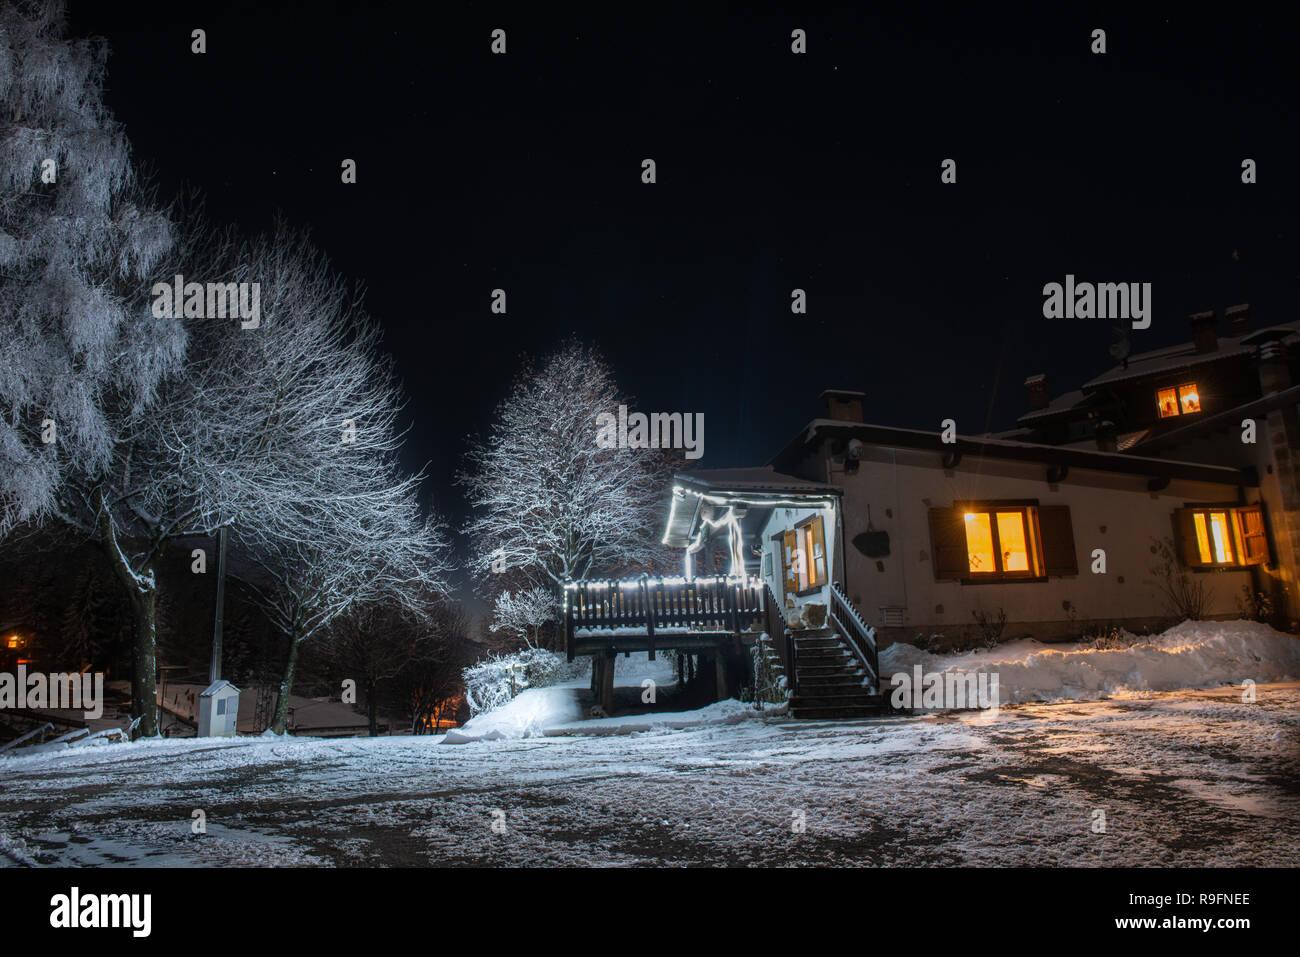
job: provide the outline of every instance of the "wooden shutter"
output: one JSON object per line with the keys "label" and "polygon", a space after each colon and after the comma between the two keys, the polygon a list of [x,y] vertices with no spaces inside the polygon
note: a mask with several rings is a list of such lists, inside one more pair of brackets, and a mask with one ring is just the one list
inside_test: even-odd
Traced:
{"label": "wooden shutter", "polygon": [[1246,565],[1263,564],[1269,560],[1269,552],[1261,505],[1235,509],[1240,540],[1238,552],[1241,564]]}
{"label": "wooden shutter", "polygon": [[1202,561],[1198,545],[1194,517],[1196,510],[1185,508],[1175,509],[1174,520],[1178,543],[1178,550],[1187,566],[1194,568],[1206,567],[1207,563]]}
{"label": "wooden shutter", "polygon": [[794,530],[786,530],[782,536],[782,560],[785,578],[784,589],[787,595],[796,594],[799,590],[796,562],[798,558],[798,536]]}
{"label": "wooden shutter", "polygon": [[970,576],[965,527],[964,512],[954,508],[930,508],[929,513],[932,563],[936,580],[962,580]]}
{"label": "wooden shutter", "polygon": [[1047,576],[1071,576],[1079,574],[1069,506],[1038,506],[1037,514],[1043,563],[1043,574]]}
{"label": "wooden shutter", "polygon": [[811,552],[808,556],[808,577],[810,586],[820,586],[827,583],[829,575],[829,563],[830,557],[827,553],[825,542],[823,516],[817,515],[808,524],[811,535]]}

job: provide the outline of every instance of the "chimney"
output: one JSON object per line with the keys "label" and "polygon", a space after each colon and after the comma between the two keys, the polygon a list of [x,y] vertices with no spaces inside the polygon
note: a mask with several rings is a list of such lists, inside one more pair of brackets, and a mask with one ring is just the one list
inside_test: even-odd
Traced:
{"label": "chimney", "polygon": [[1258,371],[1262,395],[1269,395],[1290,388],[1292,384],[1286,346],[1282,340],[1287,334],[1285,330],[1275,330],[1261,333],[1266,338],[1259,344],[1258,359]]}
{"label": "chimney", "polygon": [[1195,351],[1199,354],[1209,353],[1217,350],[1217,335],[1215,329],[1216,313],[1213,309],[1209,311],[1193,314],[1188,317],[1188,322],[1192,326]]}
{"label": "chimney", "polygon": [[1235,337],[1245,336],[1251,329],[1250,308],[1249,304],[1239,304],[1228,308],[1225,312],[1225,316],[1228,321],[1229,334]]}
{"label": "chimney", "polygon": [[820,397],[825,403],[828,418],[834,420],[858,423],[863,423],[863,401],[866,393],[843,390],[825,390]]}
{"label": "chimney", "polygon": [[1048,380],[1046,374],[1037,374],[1026,379],[1024,384],[1029,389],[1029,403],[1031,411],[1039,410],[1047,407],[1050,400],[1048,392]]}
{"label": "chimney", "polygon": [[1104,452],[1117,452],[1117,427],[1115,423],[1107,419],[1098,423],[1096,428],[1095,437],[1098,450]]}

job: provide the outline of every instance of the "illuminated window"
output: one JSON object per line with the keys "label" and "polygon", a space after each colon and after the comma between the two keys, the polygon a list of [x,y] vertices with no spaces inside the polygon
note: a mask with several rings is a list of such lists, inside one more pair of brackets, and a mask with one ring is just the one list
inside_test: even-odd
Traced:
{"label": "illuminated window", "polygon": [[1261,506],[1243,507],[1212,507],[1179,509],[1177,515],[1182,537],[1183,555],[1188,564],[1194,567],[1233,567],[1260,564],[1268,561],[1268,546]]}
{"label": "illuminated window", "polygon": [[12,636],[8,638],[8,648],[14,649],[18,648],[19,644],[19,640],[18,636]]}
{"label": "illuminated window", "polygon": [[968,568],[971,575],[994,575],[1010,577],[1037,577],[1040,573],[1039,547],[1037,541],[1034,507],[1004,507],[972,508],[964,513]]}
{"label": "illuminated window", "polygon": [[1224,564],[1233,562],[1228,515],[1227,511],[1194,512],[1193,519],[1195,524],[1198,550],[1201,562],[1207,564]]}
{"label": "illuminated window", "polygon": [[1184,414],[1196,413],[1202,411],[1198,386],[1193,382],[1174,387],[1157,390],[1157,399],[1158,409],[1160,418],[1166,418]]}
{"label": "illuminated window", "polygon": [[785,592],[796,594],[824,586],[829,580],[828,555],[825,543],[824,520],[820,514],[806,520],[795,528],[784,532],[782,548],[785,568]]}

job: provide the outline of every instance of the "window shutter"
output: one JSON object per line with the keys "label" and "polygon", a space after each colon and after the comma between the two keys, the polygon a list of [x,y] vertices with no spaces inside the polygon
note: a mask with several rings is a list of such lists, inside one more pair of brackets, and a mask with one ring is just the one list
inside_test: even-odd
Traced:
{"label": "window shutter", "polygon": [[964,513],[956,508],[930,508],[929,513],[932,563],[936,580],[962,580],[970,576],[967,548]]}
{"label": "window shutter", "polygon": [[799,591],[796,563],[798,559],[798,541],[796,532],[792,530],[783,532],[782,541],[783,550],[782,554],[785,579],[784,588],[786,594],[793,595]]}
{"label": "window shutter", "polygon": [[1269,560],[1269,552],[1261,505],[1236,509],[1240,539],[1239,552],[1241,564],[1248,565],[1262,564]]}
{"label": "window shutter", "polygon": [[812,542],[812,554],[809,558],[809,580],[812,585],[823,585],[827,582],[829,575],[829,556],[826,551],[824,531],[824,521],[822,516],[818,515],[810,522]]}
{"label": "window shutter", "polygon": [[1201,560],[1197,539],[1193,509],[1180,508],[1175,510],[1174,519],[1177,532],[1179,551],[1185,564],[1190,567],[1197,568],[1206,567],[1206,563]]}
{"label": "window shutter", "polygon": [[1044,569],[1043,573],[1048,576],[1073,576],[1079,574],[1069,506],[1041,506],[1037,508]]}

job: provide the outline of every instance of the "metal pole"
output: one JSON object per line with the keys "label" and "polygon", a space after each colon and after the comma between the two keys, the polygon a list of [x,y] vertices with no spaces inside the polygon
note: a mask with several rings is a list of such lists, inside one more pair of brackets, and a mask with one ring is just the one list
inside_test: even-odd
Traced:
{"label": "metal pole", "polygon": [[211,663],[209,677],[210,683],[220,680],[222,667],[223,615],[226,565],[227,529],[223,525],[218,531],[218,573],[215,617]]}

